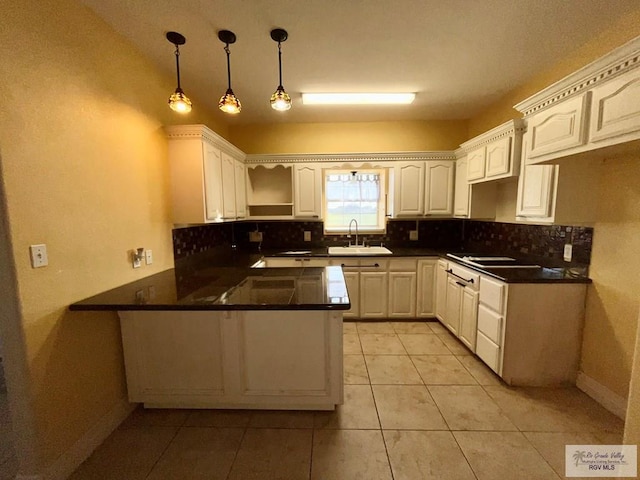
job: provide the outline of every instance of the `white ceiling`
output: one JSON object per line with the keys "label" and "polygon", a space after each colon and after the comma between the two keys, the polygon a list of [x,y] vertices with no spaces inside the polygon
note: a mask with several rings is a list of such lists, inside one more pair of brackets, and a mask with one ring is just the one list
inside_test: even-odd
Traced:
{"label": "white ceiling", "polygon": [[[181,81],[184,90],[194,103],[194,109],[209,107],[218,115],[230,117],[217,110],[217,102],[226,89],[226,55],[216,33],[224,28],[236,33],[237,42],[231,46],[232,88],[244,106],[240,114],[229,119],[234,124],[288,122],[376,121],[412,119],[461,119],[471,117],[542,69],[549,67],[610,26],[621,16],[639,7],[638,0],[340,0],[129,0],[82,0],[86,4],[152,60],[164,72],[175,77],[174,47],[165,39],[165,32],[173,30],[183,34],[188,42],[180,49]],[[416,100],[411,106],[334,107],[302,106],[300,92],[329,92],[416,91]],[[291,111],[278,113],[270,108],[269,99],[278,84],[277,45],[270,37],[270,30],[277,27],[287,30],[290,38],[282,44],[283,85],[294,101]]]}

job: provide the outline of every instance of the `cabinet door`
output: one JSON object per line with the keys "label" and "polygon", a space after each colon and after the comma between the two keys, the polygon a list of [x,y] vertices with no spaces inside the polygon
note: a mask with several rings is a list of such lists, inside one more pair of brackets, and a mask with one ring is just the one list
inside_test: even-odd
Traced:
{"label": "cabinet door", "polygon": [[448,264],[444,261],[438,261],[436,269],[436,284],[435,307],[435,316],[443,323],[446,315],[446,303],[447,289],[448,275],[446,271]]}
{"label": "cabinet door", "polygon": [[462,159],[457,161],[456,165],[455,178],[454,209],[454,215],[456,216],[469,217],[469,193],[470,187],[467,178],[467,159]]}
{"label": "cabinet door", "polygon": [[425,196],[425,215],[453,215],[453,195],[455,166],[455,162],[439,161],[428,161],[426,165]]}
{"label": "cabinet door", "polygon": [[537,163],[531,159],[545,155],[563,151],[572,148],[581,146],[586,143],[586,118],[589,92],[583,94],[561,102],[556,105],[533,116],[528,121],[528,133],[530,137],[529,163]]}
{"label": "cabinet door", "polygon": [[206,219],[209,221],[221,221],[223,217],[223,203],[221,187],[221,153],[218,148],[206,142],[203,142],[204,168],[204,179],[205,201]]}
{"label": "cabinet door", "polygon": [[[640,74],[635,70],[619,76],[604,84],[593,89],[592,96],[590,140],[594,142],[600,142],[631,133],[640,131]],[[627,138],[621,138],[617,141],[627,141]],[[608,143],[618,143],[613,141]]]}
{"label": "cabinet door", "polygon": [[529,218],[552,219],[553,215],[553,204],[557,186],[557,182],[555,177],[558,167],[554,165],[523,165],[518,184],[517,211],[517,216]]}
{"label": "cabinet door", "polygon": [[136,312],[119,312],[120,317],[129,401],[140,402],[158,403],[175,401],[176,397],[189,400],[220,397],[225,393],[223,369],[224,365],[221,325],[221,312],[161,312],[140,311]]}
{"label": "cabinet door", "polygon": [[229,155],[222,151],[221,156],[221,176],[222,180],[221,184],[222,188],[223,206],[223,219],[236,219],[236,213],[235,178],[235,160]]}
{"label": "cabinet door", "polygon": [[294,215],[297,217],[320,218],[321,212],[321,204],[322,172],[320,168],[306,164],[295,165],[294,172],[294,190],[295,194],[294,201]]}
{"label": "cabinet door", "polygon": [[235,194],[236,214],[237,218],[245,218],[247,215],[246,188],[246,172],[245,165],[238,161],[235,161]]}
{"label": "cabinet door", "polygon": [[467,158],[467,181],[471,182],[471,181],[483,179],[485,175],[485,167],[486,151],[485,147],[481,147],[468,153]]}
{"label": "cabinet door", "polygon": [[394,167],[394,216],[412,216],[423,215],[424,211],[424,162],[414,162],[410,163],[403,163]]}
{"label": "cabinet door", "polygon": [[486,147],[486,164],[485,179],[489,179],[499,177],[508,174],[510,170],[511,156],[511,137],[507,137],[493,142]]}
{"label": "cabinet door", "polygon": [[457,336],[459,336],[461,299],[462,287],[456,283],[454,279],[448,277],[447,282],[445,309],[443,323],[449,330]]}
{"label": "cabinet door", "polygon": [[416,308],[418,317],[431,317],[435,316],[435,289],[437,260],[418,260],[417,285],[417,303]]}
{"label": "cabinet door", "polygon": [[398,318],[414,318],[416,315],[416,290],[417,276],[415,272],[389,272],[389,317]]}
{"label": "cabinet door", "polygon": [[460,326],[459,335],[460,340],[473,352],[475,352],[476,342],[478,303],[479,292],[466,288],[462,288],[461,296]]}
{"label": "cabinet door", "polygon": [[360,274],[356,271],[345,271],[343,272],[351,306],[350,310],[344,311],[343,317],[347,318],[360,318]]}
{"label": "cabinet door", "polygon": [[387,317],[388,277],[386,272],[376,272],[362,271],[360,274],[360,318],[383,318]]}

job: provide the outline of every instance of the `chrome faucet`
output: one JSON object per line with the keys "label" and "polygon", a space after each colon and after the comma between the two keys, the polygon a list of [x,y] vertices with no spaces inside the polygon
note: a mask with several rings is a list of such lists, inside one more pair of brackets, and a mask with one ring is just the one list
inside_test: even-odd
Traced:
{"label": "chrome faucet", "polygon": [[[356,219],[355,218],[350,221],[349,226],[348,238],[351,239],[351,229],[352,223],[356,222],[355,223],[355,247],[358,247],[358,224]],[[351,244],[351,240],[349,240],[349,246],[353,246]]]}

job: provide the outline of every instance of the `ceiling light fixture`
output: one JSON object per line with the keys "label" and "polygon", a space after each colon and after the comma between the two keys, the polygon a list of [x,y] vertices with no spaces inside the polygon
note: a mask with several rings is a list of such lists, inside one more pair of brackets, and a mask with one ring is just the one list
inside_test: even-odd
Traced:
{"label": "ceiling light fixture", "polygon": [[179,45],[185,44],[186,40],[184,36],[176,32],[171,31],[166,33],[166,39],[175,45],[176,70],[177,72],[177,87],[174,93],[169,98],[168,104],[172,110],[181,113],[187,113],[191,111],[192,107],[192,103],[188,97],[184,93],[180,85],[179,52]]}
{"label": "ceiling light fixture", "polygon": [[302,93],[302,102],[306,105],[372,105],[395,104],[411,104],[415,98],[415,93]]}
{"label": "ceiling light fixture", "polygon": [[218,39],[226,44],[224,50],[225,50],[227,57],[228,88],[225,93],[221,98],[218,105],[221,110],[226,113],[233,114],[241,113],[241,104],[239,100],[235,95],[231,87],[230,53],[229,45],[235,43],[236,39],[236,35],[232,32],[227,30],[222,30],[218,32]]}
{"label": "ceiling light fixture", "polygon": [[281,50],[281,43],[287,40],[288,34],[284,29],[273,29],[270,33],[272,39],[278,43],[279,80],[279,84],[276,90],[271,96],[270,103],[272,108],[279,111],[285,111],[291,109],[291,99],[282,86],[282,73]]}

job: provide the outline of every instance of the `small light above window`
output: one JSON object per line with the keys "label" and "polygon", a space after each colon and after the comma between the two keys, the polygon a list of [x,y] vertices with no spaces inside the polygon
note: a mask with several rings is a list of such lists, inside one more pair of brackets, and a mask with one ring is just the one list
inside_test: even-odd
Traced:
{"label": "small light above window", "polygon": [[302,93],[302,102],[306,105],[371,105],[394,104],[411,104],[415,98],[415,93]]}

